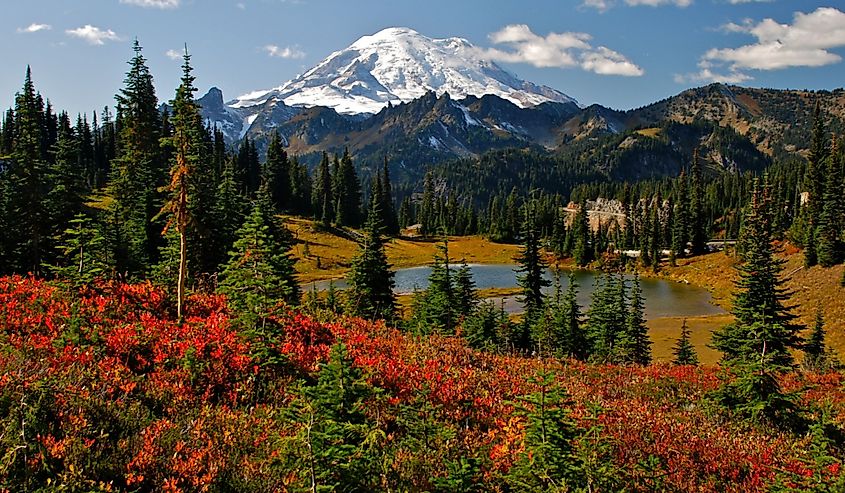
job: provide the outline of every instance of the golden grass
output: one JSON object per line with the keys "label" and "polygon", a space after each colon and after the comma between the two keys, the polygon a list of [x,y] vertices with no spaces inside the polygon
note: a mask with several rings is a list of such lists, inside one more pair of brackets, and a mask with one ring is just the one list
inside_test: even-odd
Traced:
{"label": "golden grass", "polygon": [[[810,328],[813,326],[817,307],[821,307],[825,320],[828,345],[840,355],[845,355],[845,289],[839,285],[845,267],[841,265],[826,269],[818,266],[806,270],[803,266],[803,253],[782,254],[786,262],[783,267],[782,274],[787,290],[792,292],[787,305],[792,306],[798,322]],[[732,295],[737,274],[735,267],[737,258],[718,252],[689,259],[680,259],[676,268],[666,266],[655,276],[682,282],[686,282],[703,287],[711,292],[714,303],[727,310],[731,309]],[[679,331],[680,323],[678,321],[675,338]]]}
{"label": "golden grass", "polygon": [[[296,242],[293,253],[297,260],[296,267],[301,282],[309,282],[343,277],[348,272],[351,262],[358,250],[358,243],[331,231],[324,231],[314,225],[313,221],[294,217],[284,217],[285,224],[294,235]],[[454,237],[449,240],[450,257],[458,261],[462,259],[469,263],[511,263],[518,250],[518,246],[498,244],[477,236],[470,237]],[[431,262],[438,240],[399,238],[389,240],[386,249],[389,262],[396,268],[402,268],[423,265]],[[305,257],[306,243],[309,255]]]}
{"label": "golden grass", "polygon": [[660,133],[660,128],[656,127],[650,127],[652,128],[647,128],[635,131],[636,134],[644,136],[653,138],[657,137]]}
{"label": "golden grass", "polygon": [[[728,314],[697,317],[686,317],[687,324],[691,332],[691,341],[695,347],[701,364],[711,365],[718,363],[720,353],[706,346],[711,342],[712,332],[733,321],[732,315]],[[680,336],[680,332],[684,317],[667,317],[648,320],[646,324],[649,328],[650,337],[653,343],[652,349],[653,357],[656,361],[669,361],[673,359],[672,349]]]}

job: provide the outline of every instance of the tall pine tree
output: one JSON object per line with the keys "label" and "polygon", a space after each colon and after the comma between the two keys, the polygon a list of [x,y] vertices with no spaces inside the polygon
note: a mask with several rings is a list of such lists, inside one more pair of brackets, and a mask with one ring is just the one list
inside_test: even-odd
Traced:
{"label": "tall pine tree", "polygon": [[349,308],[351,314],[372,320],[383,319],[389,321],[394,320],[396,313],[396,300],[393,292],[395,273],[390,268],[385,251],[385,242],[382,232],[383,226],[380,220],[380,211],[377,203],[373,203],[370,208],[366,225],[364,238],[360,244],[358,253],[353,260],[348,278],[349,284],[348,296]]}

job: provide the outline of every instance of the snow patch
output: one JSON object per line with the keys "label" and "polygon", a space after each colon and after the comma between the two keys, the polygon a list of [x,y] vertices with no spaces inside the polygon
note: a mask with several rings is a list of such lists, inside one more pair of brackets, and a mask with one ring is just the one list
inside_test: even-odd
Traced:
{"label": "snow patch", "polygon": [[257,113],[246,117],[243,122],[244,123],[239,135],[239,140],[244,138],[253,123],[259,115]]}

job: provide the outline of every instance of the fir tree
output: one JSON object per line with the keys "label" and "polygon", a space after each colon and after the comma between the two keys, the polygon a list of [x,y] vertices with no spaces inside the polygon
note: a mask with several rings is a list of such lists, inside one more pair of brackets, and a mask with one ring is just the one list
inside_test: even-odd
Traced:
{"label": "fir tree", "polygon": [[442,243],[437,246],[428,280],[429,284],[425,290],[417,294],[414,300],[412,322],[418,332],[423,333],[437,332],[448,334],[454,334],[457,319],[457,311],[455,287],[450,266],[451,261],[448,251],[448,238],[444,237]]}
{"label": "fir tree", "polygon": [[349,283],[348,298],[350,314],[372,320],[381,319],[391,321],[395,318],[396,306],[395,296],[393,292],[395,273],[390,268],[385,251],[380,220],[380,212],[377,204],[372,204],[370,208],[363,241],[359,245],[359,250],[352,263],[348,279]]}
{"label": "fir tree", "polygon": [[412,212],[410,197],[405,196],[402,201],[400,207],[398,219],[400,229],[401,228],[406,228],[414,223],[413,210]]}
{"label": "fir tree", "polygon": [[509,321],[506,313],[495,306],[493,302],[487,301],[483,301],[478,304],[476,308],[464,321],[462,325],[462,334],[470,347],[477,349],[490,349],[495,348],[502,343],[507,341],[501,341],[500,334],[508,331]]}
{"label": "fir tree", "polygon": [[686,256],[687,252],[687,245],[689,241],[689,201],[687,197],[687,177],[682,169],[681,174],[676,181],[675,190],[675,219],[672,230],[672,250],[677,258],[682,258]]}
{"label": "fir tree", "polygon": [[627,311],[624,296],[624,280],[619,276],[605,275],[603,279],[596,279],[596,284],[593,291],[588,316],[586,331],[590,347],[590,359],[599,362],[608,362],[613,361],[618,353],[617,345],[626,325]]}
{"label": "fir tree", "polygon": [[690,230],[691,252],[695,255],[706,253],[707,229],[704,213],[704,190],[702,166],[698,148],[696,148],[693,155],[690,180]]}
{"label": "fir tree", "polygon": [[542,254],[539,233],[536,228],[533,204],[527,204],[525,210],[525,217],[522,235],[522,248],[516,260],[519,266],[517,270],[517,282],[521,290],[520,301],[524,306],[523,325],[524,335],[518,346],[524,349],[528,349],[530,345],[530,334],[531,328],[542,316],[545,297],[542,290],[551,284],[549,280],[544,277],[547,266]]}
{"label": "fir tree", "polygon": [[651,344],[644,316],[644,306],[639,276],[635,274],[630,292],[628,296],[629,302],[625,324],[624,331],[621,335],[617,350],[617,360],[642,365],[647,365],[651,363]]}
{"label": "fir tree", "polygon": [[295,155],[290,163],[290,170],[291,176],[290,180],[291,186],[291,196],[289,204],[291,211],[306,216],[312,214],[312,183],[306,166],[300,163]]}
{"label": "fir tree", "polygon": [[428,171],[425,176],[423,196],[419,214],[417,219],[420,225],[420,232],[424,237],[436,231],[434,203],[435,195],[434,180],[432,172]]}
{"label": "fir tree", "polygon": [[[147,266],[152,265],[158,259],[158,249],[162,243],[160,235],[163,223],[153,220],[163,203],[163,197],[159,191],[167,182],[167,172],[160,146],[160,138],[163,137],[157,99],[152,76],[148,68],[139,43],[136,39],[133,46],[134,55],[129,62],[130,68],[124,80],[124,86],[116,97],[117,103],[117,117],[120,123],[120,129],[116,137],[119,152],[113,164],[114,168],[109,187],[109,194],[114,198],[112,218],[116,220],[113,226],[121,231],[119,238],[124,244],[113,245],[117,271],[135,276],[142,275]],[[106,154],[100,133],[96,132],[94,144],[98,160],[105,161]]]}
{"label": "fir tree", "polygon": [[843,217],[845,217],[845,204],[843,200],[843,192],[842,155],[838,153],[835,142],[826,160],[826,180],[822,200],[821,213],[817,221],[817,227],[815,237],[817,260],[820,265],[827,268],[842,262],[845,251],[841,237],[843,229]]}
{"label": "fir tree", "polygon": [[329,228],[334,218],[334,212],[331,175],[328,155],[324,152],[316,172],[312,202],[316,217],[324,228]]}
{"label": "fir tree", "polygon": [[782,304],[787,295],[778,274],[784,262],[775,258],[772,243],[771,191],[767,182],[760,186],[756,183],[741,235],[743,250],[741,255],[743,262],[739,267],[740,277],[734,299],[733,313],[736,321],[713,335],[713,347],[723,353],[722,364],[726,369],[722,384],[713,395],[714,399],[725,408],[737,415],[752,422],[788,428],[800,426],[800,418],[794,395],[783,393],[777,378],[792,368],[794,358],[789,350],[801,348],[800,327],[792,323],[793,316]]}
{"label": "fir tree", "polygon": [[817,371],[825,368],[827,362],[826,333],[824,325],[824,319],[821,304],[817,308],[814,326],[809,339],[804,346],[804,365],[808,368]]}
{"label": "fir tree", "polygon": [[244,222],[246,201],[239,191],[239,187],[235,178],[234,164],[231,160],[227,160],[223,167],[220,181],[217,187],[217,194],[214,213],[213,255],[218,265],[224,264],[228,259],[228,253],[234,243],[238,230]]}
{"label": "fir tree", "polygon": [[177,315],[182,320],[185,295],[188,264],[188,233],[193,220],[190,201],[194,198],[191,193],[191,183],[199,168],[204,169],[203,159],[204,131],[200,123],[199,108],[193,94],[197,89],[193,86],[194,78],[187,48],[183,57],[183,76],[175,97],[171,102],[174,111],[173,118],[174,133],[172,137],[162,141],[173,149],[173,160],[171,170],[171,181],[168,187],[169,197],[160,213],[169,215],[165,232],[170,228],[175,228],[179,235],[179,265],[177,283]]}
{"label": "fir tree", "polygon": [[577,283],[574,273],[570,271],[566,291],[561,295],[559,283],[556,287],[552,311],[553,336],[552,345],[556,353],[561,357],[583,360],[588,356],[589,349],[585,334],[582,328],[582,318],[581,309],[577,301]]}
{"label": "fir tree", "polygon": [[46,198],[46,202],[49,208],[47,212],[50,219],[50,231],[64,231],[72,219],[82,212],[83,204],[83,196],[85,191],[83,179],[84,171],[80,166],[79,143],[73,132],[66,114],[63,114],[58,132],[57,141],[52,150],[53,162],[50,166],[49,175],[49,180],[52,186]]}
{"label": "fir tree", "polygon": [[282,301],[294,304],[298,303],[298,287],[293,276],[293,261],[287,253],[275,243],[264,212],[256,205],[237,234],[237,238],[230,253],[230,259],[221,275],[220,291],[227,296],[229,302],[246,328],[252,328],[265,325],[273,309]]}
{"label": "fir tree", "polygon": [[339,161],[335,160],[336,170],[336,175],[334,192],[335,202],[335,222],[340,226],[358,227],[361,223],[361,198],[360,183],[353,163],[347,148]]}
{"label": "fir tree", "polygon": [[589,239],[590,237],[590,229],[588,221],[587,208],[586,200],[582,200],[575,216],[571,230],[574,239],[573,254],[576,264],[580,266],[585,266],[593,260],[593,254]]}
{"label": "fir tree", "polygon": [[378,390],[367,383],[360,369],[355,367],[345,345],[337,344],[331,350],[328,363],[322,364],[316,385],[304,389],[300,398],[295,401],[291,409],[291,418],[300,424],[300,432],[296,438],[303,446],[301,453],[292,458],[300,463],[296,468],[304,478],[309,491],[375,491],[378,486],[378,473],[379,441],[376,427],[367,416],[366,409],[378,394]]}
{"label": "fir tree", "polygon": [[698,365],[698,358],[694,347],[690,339],[691,333],[688,327],[686,319],[684,319],[682,323],[680,337],[672,350],[674,356],[673,363],[677,365]]}
{"label": "fir tree", "polygon": [[475,309],[478,303],[478,295],[473,277],[471,269],[464,260],[453,277],[454,285],[454,297],[455,311],[458,316],[464,318],[470,315]]}
{"label": "fir tree", "polygon": [[105,254],[103,250],[104,240],[100,230],[86,214],[80,213],[68,222],[68,226],[58,238],[59,262],[53,269],[54,273],[61,279],[67,279],[79,284],[89,284],[106,273],[107,265],[104,261]]}
{"label": "fir tree", "polygon": [[790,350],[800,348],[801,344],[799,333],[800,327],[793,323],[794,317],[784,305],[788,295],[783,287],[783,281],[778,274],[784,262],[775,257],[772,243],[771,202],[770,188],[767,182],[762,185],[756,184],[741,235],[743,250],[741,254],[742,263],[738,267],[739,273],[732,311],[737,320],[714,334],[713,346],[721,352],[726,363],[734,361],[747,362],[759,362],[762,355],[778,366],[785,367],[794,364]]}
{"label": "fir tree", "polygon": [[381,208],[383,213],[386,234],[391,235],[395,235],[399,234],[399,222],[397,217],[393,194],[392,186],[387,158],[385,156],[382,171],[379,177],[381,182],[382,194]]}
{"label": "fir tree", "polygon": [[278,132],[273,132],[267,151],[263,175],[263,181],[267,183],[271,196],[275,211],[281,211],[289,209],[292,188],[291,185],[291,168],[287,154],[284,150],[281,137]]}
{"label": "fir tree", "polygon": [[809,194],[809,199],[806,206],[807,212],[808,226],[805,233],[804,245],[805,267],[815,266],[818,261],[817,252],[817,236],[819,223],[824,207],[825,183],[825,162],[828,155],[826,131],[824,121],[821,112],[820,101],[815,102],[812,134],[804,185],[805,189]]}
{"label": "fir tree", "polygon": [[524,447],[517,457],[506,478],[508,483],[515,491],[538,492],[575,490],[586,486],[583,465],[576,452],[575,442],[580,437],[580,431],[575,423],[569,416],[570,412],[568,408],[570,404],[568,396],[555,380],[555,374],[540,372],[534,381],[537,391],[519,399],[516,413],[526,420]]}
{"label": "fir tree", "polygon": [[36,92],[29,67],[27,69],[23,89],[15,97],[15,133],[11,164],[8,171],[9,179],[6,190],[8,194],[7,229],[4,233],[9,235],[9,254],[13,268],[18,272],[39,274],[49,248],[49,211],[45,199],[51,186],[48,175],[48,160],[44,149],[43,104],[40,97]]}

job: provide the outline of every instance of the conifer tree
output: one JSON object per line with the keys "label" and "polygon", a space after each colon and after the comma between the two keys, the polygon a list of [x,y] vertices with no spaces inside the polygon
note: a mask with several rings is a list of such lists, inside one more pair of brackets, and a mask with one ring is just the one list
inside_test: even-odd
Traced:
{"label": "conifer tree", "polygon": [[276,130],[272,135],[266,154],[266,158],[264,166],[263,179],[268,185],[275,211],[280,211],[287,210],[289,207],[292,189],[291,184],[291,168],[287,154],[284,149],[281,137]]}
{"label": "conifer tree", "polygon": [[615,276],[605,275],[600,281],[597,277],[591,300],[586,329],[587,336],[590,346],[590,359],[599,362],[612,362],[618,353],[617,346],[626,324],[627,312],[624,296],[624,282],[621,276]]}
{"label": "conifer tree", "polygon": [[826,333],[824,325],[824,318],[820,303],[817,308],[814,326],[812,331],[810,337],[804,347],[804,356],[805,354],[804,364],[807,368],[817,371],[825,368],[827,362]]}
{"label": "conifer tree", "polygon": [[[477,349],[491,349],[507,342],[500,339],[500,334],[503,332],[502,327],[509,327],[509,321],[505,312],[500,309],[491,301],[482,301],[477,304],[476,308],[464,321],[462,325],[462,334],[470,347]],[[509,331],[505,328],[504,332]]]}
{"label": "conifer tree", "polygon": [[360,244],[358,253],[353,260],[348,278],[349,284],[348,296],[349,312],[353,315],[372,320],[383,319],[391,322],[395,317],[396,309],[395,296],[393,292],[395,273],[390,268],[385,251],[378,204],[374,203],[370,208],[364,234],[364,238]]}
{"label": "conifer tree", "polygon": [[592,245],[590,245],[590,229],[588,221],[587,208],[586,200],[582,200],[573,222],[571,230],[574,239],[573,254],[577,265],[581,266],[585,266],[590,263],[593,259]]}
{"label": "conifer tree", "polygon": [[698,365],[698,357],[690,338],[691,333],[688,327],[686,319],[684,319],[681,328],[681,334],[675,346],[673,347],[672,352],[674,356],[673,363],[677,365]]}
{"label": "conifer tree", "polygon": [[313,210],[312,207],[312,182],[306,166],[300,163],[297,156],[294,156],[290,163],[290,168],[291,176],[290,180],[291,186],[291,196],[289,204],[291,211],[303,215],[311,215]]}
{"label": "conifer tree", "polygon": [[519,256],[515,259],[518,263],[517,274],[517,282],[521,290],[520,300],[524,308],[523,323],[523,336],[518,346],[523,349],[528,349],[530,345],[530,335],[533,325],[538,322],[543,313],[545,295],[542,290],[551,285],[550,281],[544,277],[547,266],[541,248],[539,233],[536,227],[536,219],[533,202],[525,206],[522,236],[522,246]]}
{"label": "conifer tree", "polygon": [[47,213],[50,221],[49,228],[53,232],[64,231],[72,219],[83,210],[83,196],[85,191],[83,179],[84,171],[80,166],[79,142],[74,134],[66,114],[62,114],[58,130],[57,141],[52,150],[53,162],[49,167],[49,181],[52,185],[45,201],[49,209]]}
{"label": "conifer tree", "polygon": [[8,235],[10,263],[16,272],[38,274],[49,250],[49,211],[45,199],[50,188],[48,161],[45,148],[43,102],[36,92],[28,66],[22,92],[17,93],[15,99],[15,130],[10,168],[5,172],[10,176],[7,183],[8,202],[7,219],[9,223],[4,233]]}
{"label": "conifer tree", "polygon": [[826,165],[825,183],[820,215],[817,220],[815,239],[816,254],[818,263],[823,267],[831,267],[841,262],[845,253],[845,246],[841,237],[843,229],[843,219],[845,215],[845,202],[843,198],[843,189],[842,156],[837,150],[835,141],[832,149],[825,161]]}
{"label": "conifer tree", "polygon": [[203,161],[204,130],[200,123],[199,108],[192,94],[196,91],[189,55],[186,48],[183,58],[183,75],[175,96],[171,103],[174,112],[172,121],[174,131],[173,136],[162,141],[173,149],[173,158],[170,175],[171,181],[168,187],[169,197],[161,212],[169,215],[165,232],[170,228],[175,228],[179,235],[179,265],[177,283],[177,311],[180,321],[183,316],[183,312],[188,264],[188,233],[193,220],[191,206],[191,183],[199,166],[205,168]]}
{"label": "conifer tree", "polygon": [[[114,213],[110,216],[117,221],[112,226],[121,232],[118,237],[123,244],[112,245],[115,255],[117,273],[133,276],[142,275],[145,269],[157,260],[159,247],[162,243],[160,235],[163,223],[153,220],[163,203],[163,197],[159,191],[167,182],[167,170],[160,147],[160,139],[163,135],[154,84],[139,42],[135,40],[133,47],[134,55],[129,62],[130,68],[124,80],[124,86],[116,97],[118,118],[121,126],[116,138],[119,151],[114,161],[109,193],[113,198]],[[95,133],[95,147],[98,159],[104,161],[106,156],[100,132]]]}
{"label": "conifer tree", "polygon": [[687,194],[687,182],[684,170],[682,170],[676,182],[674,223],[672,233],[672,250],[677,258],[682,258],[686,256],[686,251],[689,240],[689,204]]}
{"label": "conifer tree", "polygon": [[804,181],[804,188],[809,194],[809,199],[806,205],[806,213],[807,227],[805,231],[804,246],[805,267],[810,267],[816,265],[818,261],[817,253],[818,249],[817,245],[819,229],[819,221],[822,215],[824,207],[825,185],[825,165],[828,152],[826,145],[827,141],[825,124],[821,112],[820,102],[817,100],[815,104],[810,149]]}
{"label": "conifer tree", "polygon": [[649,223],[651,227],[650,232],[650,237],[648,240],[648,245],[651,262],[651,266],[654,273],[659,271],[662,252],[661,238],[663,237],[659,214],[659,209],[661,201],[659,194],[654,200],[650,209]]}
{"label": "conifer tree", "polygon": [[621,335],[617,348],[617,361],[625,362],[643,365],[651,364],[651,344],[644,316],[644,305],[639,276],[635,273],[630,292],[628,296],[629,301],[624,330]]}
{"label": "conifer tree", "polygon": [[431,171],[428,171],[425,176],[422,203],[420,207],[420,211],[417,218],[420,225],[420,233],[424,236],[431,234],[436,230],[434,205],[435,197],[434,179]]}
{"label": "conifer tree", "polygon": [[335,200],[335,222],[340,226],[358,227],[361,223],[361,198],[360,183],[354,165],[347,149],[346,149],[341,159],[335,161],[336,168],[335,172],[336,174],[334,194]]}
{"label": "conifer tree", "polygon": [[266,214],[257,204],[237,233],[237,238],[230,253],[230,259],[221,275],[220,291],[225,294],[244,325],[248,328],[265,325],[273,308],[283,301],[294,305],[298,303],[299,291],[293,273],[293,261],[286,251],[274,241],[270,227],[266,221]]}
{"label": "conifer tree", "polygon": [[776,258],[772,241],[771,191],[767,181],[761,185],[756,182],[741,235],[743,250],[741,254],[742,263],[738,267],[739,273],[732,311],[737,320],[714,334],[713,346],[723,353],[723,360],[728,364],[734,361],[745,362],[758,362],[762,354],[775,365],[786,368],[794,363],[790,350],[801,348],[800,327],[793,323],[794,317],[784,305],[788,295],[783,286],[780,271],[784,261]]}
{"label": "conifer tree", "polygon": [[383,193],[381,207],[383,211],[384,221],[386,229],[386,234],[393,236],[399,234],[399,222],[397,216],[393,194],[392,186],[387,158],[385,157],[382,170],[380,175],[381,187]]}
{"label": "conifer tree", "polygon": [[576,453],[575,442],[580,435],[580,431],[569,415],[569,397],[556,381],[555,375],[544,371],[539,373],[534,381],[537,391],[522,397],[519,401],[516,413],[524,418],[527,422],[524,441],[524,447],[517,457],[506,478],[508,483],[515,491],[536,492],[559,491],[574,491],[586,486],[583,468],[583,464]]}
{"label": "conifer tree", "polygon": [[453,277],[454,283],[455,312],[460,317],[467,317],[474,311],[478,303],[478,295],[473,277],[471,269],[464,260]]}
{"label": "conifer tree", "polygon": [[589,350],[585,333],[582,327],[582,318],[581,309],[577,301],[577,283],[574,273],[570,271],[566,291],[561,297],[559,283],[556,289],[553,307],[553,330],[554,339],[553,344],[558,356],[583,360],[587,358]]}
{"label": "conifer tree", "polygon": [[418,332],[423,333],[439,332],[453,335],[457,321],[457,312],[455,284],[450,267],[451,261],[448,250],[448,238],[444,236],[442,243],[437,245],[429,277],[429,284],[427,288],[415,296],[413,310],[412,322]]}
{"label": "conifer tree", "polygon": [[398,218],[399,228],[406,228],[414,223],[413,212],[411,206],[410,197],[405,196],[403,199],[400,206]]}
{"label": "conifer tree", "polygon": [[227,160],[223,166],[222,172],[218,186],[214,212],[213,255],[218,265],[224,264],[228,259],[228,253],[234,243],[238,230],[244,222],[246,201],[239,191],[239,187],[235,178],[234,164],[231,160]]}
{"label": "conifer tree", "polygon": [[261,183],[261,167],[255,142],[246,135],[239,145],[236,162],[237,164],[237,177],[241,181],[245,195],[252,197],[257,191]]}
{"label": "conifer tree", "polygon": [[58,278],[71,280],[80,284],[88,284],[106,273],[108,267],[105,262],[104,239],[100,231],[93,222],[90,217],[83,213],[79,213],[68,222],[68,226],[58,238],[59,260],[53,270]]}
{"label": "conifer tree", "polygon": [[324,228],[329,228],[334,218],[334,209],[332,187],[332,182],[328,155],[324,152],[316,172],[314,184],[313,203],[313,208],[315,212],[315,216],[321,223]]}
{"label": "conifer tree", "polygon": [[355,367],[345,345],[337,343],[331,350],[328,363],[322,364],[316,385],[304,389],[300,398],[295,401],[291,409],[291,418],[300,424],[301,431],[296,438],[303,446],[297,448],[301,451],[294,459],[300,464],[295,469],[302,475],[308,491],[375,491],[379,484],[379,443],[376,426],[367,415],[366,409],[377,396],[378,390],[368,384],[360,369]]}
{"label": "conifer tree", "polygon": [[706,249],[707,233],[707,229],[706,219],[704,215],[704,190],[702,166],[698,148],[696,148],[693,155],[690,180],[690,232],[691,250],[693,255],[699,255],[705,253]]}

